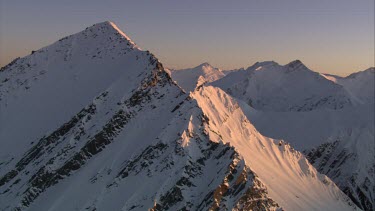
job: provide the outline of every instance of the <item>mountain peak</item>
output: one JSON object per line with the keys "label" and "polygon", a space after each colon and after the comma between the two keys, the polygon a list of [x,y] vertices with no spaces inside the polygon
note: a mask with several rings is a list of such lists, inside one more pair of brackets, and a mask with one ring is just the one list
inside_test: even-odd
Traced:
{"label": "mountain peak", "polygon": [[308,69],[301,61],[297,59],[298,60],[295,60],[285,65],[287,67],[291,69]]}
{"label": "mountain peak", "polygon": [[116,26],[113,22],[109,21],[103,21],[105,22],[101,22],[93,24],[93,26]]}
{"label": "mountain peak", "polygon": [[118,35],[127,40],[132,48],[138,48],[135,43],[131,40],[129,36],[124,33],[114,22],[109,21],[105,21],[103,22],[97,23],[91,26],[86,28],[85,31],[90,31],[95,32],[99,31],[102,33],[109,33],[109,34],[113,33]]}
{"label": "mountain peak", "polygon": [[373,75],[370,75],[375,73],[375,68],[373,67],[371,67],[367,69],[362,71],[356,72],[351,74],[344,78],[354,78],[360,76],[369,77],[373,77]]}
{"label": "mountain peak", "polygon": [[270,65],[274,66],[272,65],[278,65],[278,63],[274,61],[264,61],[262,62],[257,62],[253,65],[264,66],[272,66]]}
{"label": "mountain peak", "polygon": [[201,64],[196,67],[213,67],[207,62],[205,62]]}
{"label": "mountain peak", "polygon": [[361,72],[371,73],[374,74],[375,72],[375,67],[371,67],[367,69]]}
{"label": "mountain peak", "polygon": [[263,68],[264,67],[276,66],[279,65],[277,62],[273,61],[264,61],[262,62],[257,62],[255,63],[251,66],[246,69],[249,70],[259,70]]}

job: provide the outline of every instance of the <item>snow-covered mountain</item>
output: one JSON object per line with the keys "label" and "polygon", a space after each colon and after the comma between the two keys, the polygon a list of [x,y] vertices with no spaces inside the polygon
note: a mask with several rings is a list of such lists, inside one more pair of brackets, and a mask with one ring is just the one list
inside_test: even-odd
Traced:
{"label": "snow-covered mountain", "polygon": [[369,104],[374,103],[374,95],[375,89],[374,85],[375,77],[375,68],[373,67],[372,67],[360,72],[354,73],[346,77],[341,77],[333,75],[325,74],[324,75],[326,78],[334,82],[343,86],[347,91],[353,99],[353,100],[358,102],[361,104]]}
{"label": "snow-covered mountain", "polygon": [[327,142],[309,150],[306,150],[305,153],[308,159],[320,172],[325,174],[334,180],[339,187],[360,207],[365,210],[375,210],[375,204],[374,192],[375,182],[375,160],[374,127],[365,127],[363,128],[356,128],[344,130],[330,137]]}
{"label": "snow-covered mountain", "polygon": [[201,85],[205,83],[209,83],[217,80],[225,76],[225,75],[221,69],[213,67],[209,64],[207,62],[201,64],[196,67],[192,68],[177,70],[170,69],[171,76],[178,84],[182,88],[187,92],[193,91],[196,87]]}
{"label": "snow-covered mountain", "polygon": [[200,87],[194,93],[186,94],[172,79],[155,56],[138,48],[132,41],[111,22],[103,22],[95,25],[13,62],[0,70],[0,140],[1,144],[0,159],[0,210],[225,210],[351,210],[358,209],[348,197],[327,177],[318,173],[301,153],[295,150],[287,143],[262,136],[247,118],[236,100],[217,87]]}
{"label": "snow-covered mountain", "polygon": [[232,69],[226,70],[222,70],[222,72],[226,75],[230,73],[236,72],[239,71],[244,70],[244,68],[239,68],[237,69]]}
{"label": "snow-covered mountain", "polygon": [[102,92],[120,82],[120,78],[128,78],[127,84],[116,86],[123,86],[122,94],[130,93],[140,82],[144,78],[139,69],[150,68],[147,52],[143,52],[124,34],[111,23],[102,23],[93,26],[79,33],[63,38],[49,46],[33,52],[29,56],[16,59],[9,65],[1,69],[0,75],[1,79],[0,96],[0,140],[13,140],[11,141],[3,141],[0,152],[13,154],[25,151],[29,147],[31,142],[36,142],[42,135],[50,132],[69,120],[84,107],[90,104],[95,97],[99,96]]}
{"label": "snow-covered mountain", "polygon": [[222,141],[231,145],[242,155],[245,161],[249,166],[259,177],[263,182],[267,188],[270,196],[286,210],[328,210],[347,209],[338,207],[337,201],[332,203],[336,197],[340,202],[341,193],[337,192],[336,188],[327,192],[325,190],[336,185],[327,177],[318,173],[315,168],[311,165],[301,153],[295,150],[286,142],[265,137],[259,133],[245,115],[236,100],[231,97],[220,89],[209,86],[201,88],[193,93],[193,98],[197,100],[199,105],[207,116],[209,120],[208,130],[209,136],[215,141]]}
{"label": "snow-covered mountain", "polygon": [[308,111],[325,108],[334,109],[339,109],[352,104],[351,100],[348,96],[347,92],[340,86],[326,79],[318,73],[314,72],[309,69],[298,60],[283,66],[272,61],[256,63],[245,70],[233,72],[229,74],[225,77],[212,83],[213,86],[219,87],[231,95],[244,101],[253,107],[259,110],[270,111]]}
{"label": "snow-covered mountain", "polygon": [[307,112],[274,112],[258,111],[252,108],[244,102],[238,100],[240,106],[248,118],[260,132],[260,133],[269,137],[280,139],[287,141],[298,150],[303,151],[312,164],[322,173],[328,176],[363,209],[372,210],[374,205],[374,189],[375,185],[374,176],[375,169],[374,112],[374,104],[361,105],[353,107],[348,107],[338,110],[326,109]]}
{"label": "snow-covered mountain", "polygon": [[[296,61],[285,66],[281,66],[273,62],[258,63],[246,70],[235,72],[211,84],[227,90],[236,98],[247,117],[262,134],[269,137],[285,140],[298,150],[303,151],[314,166],[322,173],[328,176],[349,196],[364,210],[375,210],[375,173],[374,102],[374,68],[342,78],[336,76],[319,74],[306,69],[300,62]],[[329,100],[321,104],[311,103],[319,106],[306,109],[290,109],[292,104],[311,95],[315,95],[309,99],[327,99],[339,99],[330,102]],[[287,71],[291,64],[297,68],[298,73]],[[336,102],[347,102],[337,106],[331,107]],[[253,102],[270,102],[262,106]]]}

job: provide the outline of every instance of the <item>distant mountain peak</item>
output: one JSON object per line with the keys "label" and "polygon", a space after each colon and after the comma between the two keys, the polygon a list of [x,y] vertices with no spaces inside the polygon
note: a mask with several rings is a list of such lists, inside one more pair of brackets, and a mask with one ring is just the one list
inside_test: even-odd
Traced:
{"label": "distant mountain peak", "polygon": [[364,71],[369,71],[373,73],[375,72],[375,67],[371,67],[367,69]]}
{"label": "distant mountain peak", "polygon": [[290,69],[295,69],[293,70],[300,69],[305,69],[309,70],[301,61],[297,59],[298,60],[295,60],[285,65],[287,67]]}
{"label": "distant mountain peak", "polygon": [[92,27],[95,26],[116,26],[113,22],[109,21],[103,21],[105,22],[101,22],[93,24]]}
{"label": "distant mountain peak", "polygon": [[278,63],[274,61],[265,61],[261,62],[259,62],[255,63],[263,66],[265,66],[268,65],[266,66],[271,65],[278,65]]}
{"label": "distant mountain peak", "polygon": [[270,66],[279,65],[277,62],[273,61],[264,61],[262,62],[257,62],[252,66]]}
{"label": "distant mountain peak", "polygon": [[211,65],[207,62],[205,62],[201,64],[196,67],[212,67],[212,65]]}
{"label": "distant mountain peak", "polygon": [[193,68],[194,69],[197,71],[202,71],[206,74],[210,74],[214,72],[221,72],[221,69],[213,66],[207,62],[205,62]]}
{"label": "distant mountain peak", "polygon": [[264,61],[262,62],[257,62],[252,65],[246,69],[249,70],[259,70],[263,68],[264,67],[276,66],[279,65],[277,62],[273,61]]}
{"label": "distant mountain peak", "polygon": [[199,86],[207,82],[208,83],[215,81],[225,76],[221,69],[212,66],[207,62],[205,62],[193,68],[189,68],[180,70],[172,70],[171,73],[172,78],[177,81],[179,86],[183,88],[186,92],[192,91],[198,86]]}
{"label": "distant mountain peak", "polygon": [[373,67],[371,67],[367,69],[362,71],[356,72],[351,74],[344,78],[354,78],[359,76],[360,75],[365,75],[374,74],[375,72],[375,68]]}

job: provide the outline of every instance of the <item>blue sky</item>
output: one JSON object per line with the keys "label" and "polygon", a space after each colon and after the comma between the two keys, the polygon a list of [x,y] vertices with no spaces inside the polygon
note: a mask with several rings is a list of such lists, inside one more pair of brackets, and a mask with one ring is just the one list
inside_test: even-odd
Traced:
{"label": "blue sky", "polygon": [[299,59],[312,69],[321,72],[343,75],[362,70],[374,65],[374,0],[294,0],[230,1],[214,0],[198,1],[194,0],[186,1],[100,1],[96,0],[86,1],[54,1],[36,0],[30,1],[8,0],[0,0],[0,66],[4,66],[15,57],[24,56],[65,36],[82,30],[95,23],[109,20],[114,22],[142,48],[152,51],[165,66],[173,68],[184,68],[196,66],[204,62],[208,62],[217,67],[227,69],[246,67],[258,61],[273,60],[281,64],[285,64],[292,60]]}

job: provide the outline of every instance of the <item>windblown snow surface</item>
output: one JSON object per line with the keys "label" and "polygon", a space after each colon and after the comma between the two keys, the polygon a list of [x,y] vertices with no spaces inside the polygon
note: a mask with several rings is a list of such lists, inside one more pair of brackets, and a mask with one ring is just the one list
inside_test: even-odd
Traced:
{"label": "windblown snow surface", "polygon": [[375,210],[375,172],[374,107],[374,68],[353,74],[344,78],[338,76],[319,74],[308,69],[299,61],[294,61],[282,67],[274,62],[257,63],[246,70],[235,72],[211,84],[220,87],[235,96],[241,108],[260,133],[266,136],[287,141],[298,150],[303,151],[312,164],[322,173],[328,176],[361,208],[365,210]]}
{"label": "windblown snow surface", "polygon": [[317,172],[304,156],[284,141],[263,137],[255,128],[245,115],[237,101],[218,88],[202,87],[187,95],[171,78],[157,58],[147,51],[143,51],[111,22],[103,22],[90,27],[79,33],[69,36],[26,57],[17,59],[0,70],[0,210],[249,210],[354,210],[359,208],[327,177]]}

